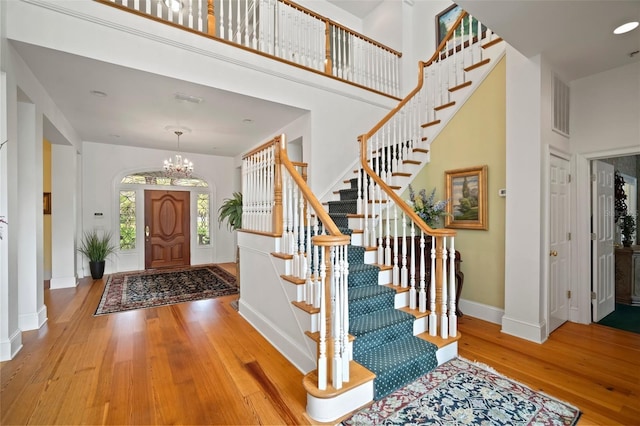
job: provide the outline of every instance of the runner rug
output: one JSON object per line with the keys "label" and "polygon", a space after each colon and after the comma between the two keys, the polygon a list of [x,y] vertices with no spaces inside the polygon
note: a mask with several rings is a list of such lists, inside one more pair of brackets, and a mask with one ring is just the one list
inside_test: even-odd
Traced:
{"label": "runner rug", "polygon": [[191,301],[213,298],[238,293],[234,276],[218,266],[214,265],[162,270],[142,271],[111,274],[108,279],[100,302],[94,315],[101,315],[130,310],[153,307]]}
{"label": "runner rug", "polygon": [[439,366],[426,375],[405,387],[376,402],[341,423],[345,425],[391,425],[395,424],[408,425],[575,425],[580,415],[579,410],[565,403],[524,386],[495,372],[488,366],[457,358]]}

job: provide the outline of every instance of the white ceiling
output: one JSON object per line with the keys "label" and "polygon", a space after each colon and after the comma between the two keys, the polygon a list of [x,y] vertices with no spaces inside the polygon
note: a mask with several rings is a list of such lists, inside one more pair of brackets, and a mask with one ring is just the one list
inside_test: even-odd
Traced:
{"label": "white ceiling", "polygon": [[[83,140],[96,142],[171,150],[177,148],[177,138],[167,126],[191,128],[180,138],[181,151],[228,156],[235,156],[246,151],[258,141],[266,140],[281,128],[306,112],[299,109],[161,76],[138,71],[19,42],[12,42],[27,64]],[[561,1],[539,0],[458,0],[460,5],[478,18],[526,56],[544,55],[554,69],[567,81],[593,74],[640,60],[640,53],[630,57],[631,52],[640,50],[640,28],[619,37],[612,34],[614,27],[630,20],[640,20],[640,0],[571,0]],[[328,0],[332,3],[361,18],[367,16],[383,0]],[[200,97],[205,100],[199,104],[175,100],[176,93]],[[45,125],[45,137],[55,138],[53,127]],[[91,96],[91,90],[106,92],[106,97]]]}
{"label": "white ceiling", "polygon": [[[276,131],[307,112],[301,109],[149,73],[24,43],[12,41],[14,46],[68,120],[84,141],[169,150],[176,150],[178,142],[175,129],[185,132],[180,138],[180,150],[186,152],[225,156],[235,156],[274,136]],[[200,97],[204,101],[198,104],[176,99],[176,94]],[[50,126],[45,126],[45,138],[56,140],[56,135],[47,135]],[[92,90],[107,93],[106,98],[92,95]]]}

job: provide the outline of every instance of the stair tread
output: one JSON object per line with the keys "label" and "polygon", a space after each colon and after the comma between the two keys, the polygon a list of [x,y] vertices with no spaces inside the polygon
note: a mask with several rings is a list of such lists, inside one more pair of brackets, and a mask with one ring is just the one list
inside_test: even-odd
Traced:
{"label": "stair tread", "polygon": [[369,333],[403,323],[409,321],[413,324],[414,317],[404,312],[392,308],[387,310],[378,311],[350,319],[350,333],[357,337]]}
{"label": "stair tread", "polygon": [[395,295],[395,290],[389,288],[384,286],[368,286],[364,287],[349,288],[349,301],[362,300],[360,299],[386,294],[391,294]]}
{"label": "stair tread", "polygon": [[438,347],[432,343],[415,336],[406,336],[408,337],[396,340],[368,351],[365,355],[359,356],[357,361],[367,367],[373,370],[377,375],[394,369],[400,364],[407,361],[412,361],[421,356],[426,357],[437,351]]}

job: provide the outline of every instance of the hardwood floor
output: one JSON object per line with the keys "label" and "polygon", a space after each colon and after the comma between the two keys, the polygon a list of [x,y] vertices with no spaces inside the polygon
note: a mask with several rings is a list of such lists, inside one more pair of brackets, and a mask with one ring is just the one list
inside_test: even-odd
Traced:
{"label": "hardwood floor", "polygon": [[[235,296],[93,317],[105,283],[84,278],[76,289],[44,290],[49,320],[40,330],[23,333],[23,348],[15,359],[0,364],[0,424],[310,424],[305,414],[306,396],[301,384],[303,375],[284,358],[229,305]],[[459,344],[460,356],[486,363],[505,375],[579,407],[584,413],[579,424],[638,424],[640,420],[640,335],[619,331],[596,325],[566,324],[553,334],[547,343],[540,345],[502,334],[497,325],[466,316],[459,323],[463,336]],[[232,273],[234,264],[225,265]]]}
{"label": "hardwood floor", "polygon": [[583,412],[578,425],[617,425],[640,425],[640,335],[595,324],[587,325],[572,323],[566,323],[550,335],[549,339],[541,345],[501,333],[500,326],[464,315],[460,320],[459,328],[462,334],[459,344],[459,356],[487,364],[506,376],[573,405]]}

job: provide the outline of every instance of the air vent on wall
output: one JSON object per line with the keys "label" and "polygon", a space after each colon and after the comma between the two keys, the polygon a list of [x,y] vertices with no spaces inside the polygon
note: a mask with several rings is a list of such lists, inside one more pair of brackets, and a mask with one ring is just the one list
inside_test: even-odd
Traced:
{"label": "air vent on wall", "polygon": [[570,132],[569,122],[570,104],[570,92],[569,88],[555,73],[553,76],[553,130],[563,135],[568,137]]}

